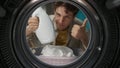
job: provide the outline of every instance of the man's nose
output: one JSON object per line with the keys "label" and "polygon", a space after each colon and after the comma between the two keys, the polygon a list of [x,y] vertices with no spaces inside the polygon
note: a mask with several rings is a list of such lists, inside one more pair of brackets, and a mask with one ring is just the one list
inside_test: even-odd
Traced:
{"label": "man's nose", "polygon": [[60,16],[59,23],[61,23],[65,20],[63,19],[65,18],[61,17]]}

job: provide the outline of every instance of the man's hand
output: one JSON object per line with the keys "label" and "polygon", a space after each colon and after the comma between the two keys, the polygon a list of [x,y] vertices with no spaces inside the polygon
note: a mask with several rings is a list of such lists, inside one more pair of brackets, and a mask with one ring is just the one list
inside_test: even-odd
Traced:
{"label": "man's hand", "polygon": [[38,17],[30,17],[28,21],[28,24],[26,30],[26,36],[28,36],[29,35],[37,29],[39,25],[39,21]]}
{"label": "man's hand", "polygon": [[73,25],[71,33],[72,34],[70,35],[76,39],[81,40],[84,45],[87,46],[88,42],[88,39],[87,34],[85,30],[86,25],[87,21],[87,19],[85,19],[81,25],[76,24],[74,25]]}

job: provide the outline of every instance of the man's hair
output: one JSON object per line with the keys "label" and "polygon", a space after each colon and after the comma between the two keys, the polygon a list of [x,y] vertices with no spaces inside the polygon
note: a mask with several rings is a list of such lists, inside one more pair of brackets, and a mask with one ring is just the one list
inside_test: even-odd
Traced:
{"label": "man's hair", "polygon": [[66,13],[69,11],[73,13],[74,17],[76,15],[79,9],[73,5],[72,4],[60,1],[56,2],[55,1],[54,9],[55,7],[55,11],[58,7],[64,6],[62,7],[65,7],[66,11]]}

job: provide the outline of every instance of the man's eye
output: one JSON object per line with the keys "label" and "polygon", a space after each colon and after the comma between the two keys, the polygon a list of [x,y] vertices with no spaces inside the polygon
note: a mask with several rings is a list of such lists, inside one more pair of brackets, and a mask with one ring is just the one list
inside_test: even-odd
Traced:
{"label": "man's eye", "polygon": [[60,16],[60,14],[57,14],[57,16]]}
{"label": "man's eye", "polygon": [[56,12],[56,16],[60,16],[60,14]]}

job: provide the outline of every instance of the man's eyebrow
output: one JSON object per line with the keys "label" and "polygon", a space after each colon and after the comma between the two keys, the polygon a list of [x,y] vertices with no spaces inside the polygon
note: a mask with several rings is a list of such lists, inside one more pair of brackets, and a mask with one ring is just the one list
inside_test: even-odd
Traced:
{"label": "man's eyebrow", "polygon": [[60,15],[60,13],[56,12],[57,15]]}

